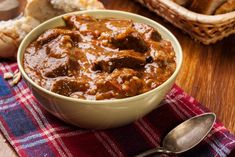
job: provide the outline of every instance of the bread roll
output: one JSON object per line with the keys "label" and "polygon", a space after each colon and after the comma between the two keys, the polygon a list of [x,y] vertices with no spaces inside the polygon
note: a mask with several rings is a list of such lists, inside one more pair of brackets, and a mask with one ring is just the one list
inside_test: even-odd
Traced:
{"label": "bread roll", "polygon": [[14,57],[16,53],[15,53],[17,49],[17,43],[16,45],[15,40],[8,36],[2,33],[0,33],[0,58]]}
{"label": "bread roll", "polygon": [[221,14],[228,13],[232,11],[235,11],[235,0],[228,0],[227,2],[223,4],[216,10],[215,14]]}
{"label": "bread roll", "polygon": [[215,10],[221,5],[227,1],[228,0],[192,0],[191,4],[189,5],[189,9],[198,13],[210,15],[214,14]]}
{"label": "bread roll", "polygon": [[29,32],[35,27],[41,23],[37,20],[31,17],[22,17],[12,20],[4,21],[0,21],[0,58],[13,57],[16,55],[16,51],[21,41],[25,36],[28,32]]}
{"label": "bread roll", "polygon": [[65,12],[54,8],[50,2],[49,0],[28,0],[28,2],[25,8],[24,12],[25,16],[29,16],[34,18],[42,22],[51,18],[58,15],[65,13]]}
{"label": "bread roll", "polygon": [[102,3],[97,0],[50,0],[50,1],[54,8],[62,10],[66,12],[70,12],[80,10],[84,10],[89,9],[87,10],[94,9],[104,9],[104,7]]}
{"label": "bread roll", "polygon": [[104,7],[102,3],[96,0],[28,0],[28,4],[26,6],[25,10],[25,14],[26,16],[30,16],[42,22],[46,20],[61,14],[68,12],[76,11],[80,10],[93,9],[103,9]]}

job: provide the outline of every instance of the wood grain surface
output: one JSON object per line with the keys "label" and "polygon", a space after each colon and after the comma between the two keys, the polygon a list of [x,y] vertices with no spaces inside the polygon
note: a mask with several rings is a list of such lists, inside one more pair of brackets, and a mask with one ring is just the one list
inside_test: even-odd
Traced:
{"label": "wood grain surface", "polygon": [[[166,27],[176,36],[180,43],[182,47],[184,56],[182,68],[178,76],[176,83],[188,93],[199,101],[212,111],[216,113],[218,119],[222,121],[225,126],[233,133],[235,133],[235,34],[215,44],[208,46],[203,45],[193,40],[187,35],[164,20],[140,5],[132,0],[100,0],[103,2],[107,9],[113,9],[127,11],[136,13],[150,18],[160,23]],[[17,156],[13,149],[11,148],[2,135],[0,135],[0,156],[4,156],[13,157]]]}

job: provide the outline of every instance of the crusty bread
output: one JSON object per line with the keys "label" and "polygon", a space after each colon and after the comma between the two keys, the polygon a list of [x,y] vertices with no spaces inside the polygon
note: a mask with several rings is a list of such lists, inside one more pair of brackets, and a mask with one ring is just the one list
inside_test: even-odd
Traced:
{"label": "crusty bread", "polygon": [[78,10],[79,7],[79,10],[94,9],[104,9],[104,7],[102,3],[96,0],[50,0],[50,1],[54,8],[62,10],[66,12],[70,12]]}
{"label": "crusty bread", "polygon": [[228,13],[232,11],[235,11],[235,0],[228,0],[227,2],[223,4],[216,10],[215,14],[221,14]]}
{"label": "crusty bread", "polygon": [[227,1],[228,0],[192,0],[191,4],[189,5],[189,9],[198,13],[210,15],[214,14],[215,10],[221,5]]}
{"label": "crusty bread", "polygon": [[56,16],[64,13],[69,12],[80,10],[93,9],[103,9],[104,7],[102,3],[96,0],[28,0],[28,2],[25,9],[25,14],[26,16],[30,16],[42,22]]}
{"label": "crusty bread", "polygon": [[54,9],[52,5],[49,0],[28,0],[28,2],[25,8],[24,12],[25,16],[29,16],[34,18],[42,22],[49,19],[53,17],[64,13],[65,12],[57,9]]}
{"label": "crusty bread", "polygon": [[25,36],[25,35],[40,23],[39,21],[31,17],[23,17],[12,20],[6,21],[0,21],[0,58],[12,57],[15,56],[18,45],[19,47],[20,42]]}
{"label": "crusty bread", "polygon": [[104,8],[103,4],[101,3],[97,0],[27,0],[27,4],[24,10],[24,16],[19,17],[15,19],[6,21],[0,21],[0,58],[3,58],[16,56],[16,51],[20,43],[27,33],[29,33],[31,30],[42,22],[48,19],[53,17],[64,13],[78,10],[93,9],[100,9]]}
{"label": "crusty bread", "polygon": [[17,50],[17,43],[16,45],[15,40],[8,36],[2,33],[0,33],[0,58],[13,57],[14,57],[15,53],[16,55],[15,51]]}

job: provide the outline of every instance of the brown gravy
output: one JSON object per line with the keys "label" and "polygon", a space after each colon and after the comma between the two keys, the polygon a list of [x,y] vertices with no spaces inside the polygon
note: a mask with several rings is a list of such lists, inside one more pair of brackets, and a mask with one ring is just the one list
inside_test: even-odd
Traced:
{"label": "brown gravy", "polygon": [[59,94],[75,98],[92,100],[113,99],[117,99],[129,97],[141,94],[151,90],[159,86],[171,76],[175,70],[176,66],[175,57],[175,53],[170,42],[162,39],[160,34],[154,29],[146,24],[134,23],[133,21],[124,19],[97,19],[93,17],[85,15],[79,16],[68,16],[63,18],[67,26],[47,30],[28,46],[24,55],[24,67],[27,74],[33,81],[44,88]]}

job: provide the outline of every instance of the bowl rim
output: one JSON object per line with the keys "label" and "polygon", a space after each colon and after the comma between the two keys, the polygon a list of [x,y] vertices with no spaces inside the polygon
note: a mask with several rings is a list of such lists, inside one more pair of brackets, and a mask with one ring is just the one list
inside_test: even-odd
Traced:
{"label": "bowl rim", "polygon": [[[153,20],[143,16],[137,14],[124,11],[114,10],[102,10],[96,9],[98,10],[93,10],[77,11],[64,14],[57,16],[42,23],[36,27],[31,31],[26,36],[21,43],[18,49],[17,56],[17,61],[18,67],[24,78],[25,79],[33,86],[39,90],[51,96],[58,98],[63,99],[67,101],[72,101],[91,104],[96,104],[119,103],[143,98],[147,95],[155,92],[158,91],[171,82],[177,75],[182,65],[183,55],[181,46],[180,46],[179,42],[173,34],[166,28],[157,22]],[[108,16],[108,13],[115,13],[121,15],[130,16],[131,18],[135,18],[152,23],[158,27],[171,37],[173,39],[175,47],[180,51],[177,52],[176,61],[178,58],[178,63],[176,64],[176,68],[174,72],[167,80],[157,87],[147,92],[134,96],[125,98],[117,99],[94,100],[82,99],[74,98],[58,94],[48,90],[35,83],[26,73],[24,70],[23,65],[23,61],[21,61],[21,59],[23,60],[23,55],[24,53],[23,48],[26,43],[28,38],[40,28],[44,26],[46,24],[56,20],[60,19],[64,16],[75,15],[79,15],[89,13],[96,13],[94,12],[104,13],[104,17],[105,15],[106,17],[105,12]]]}

